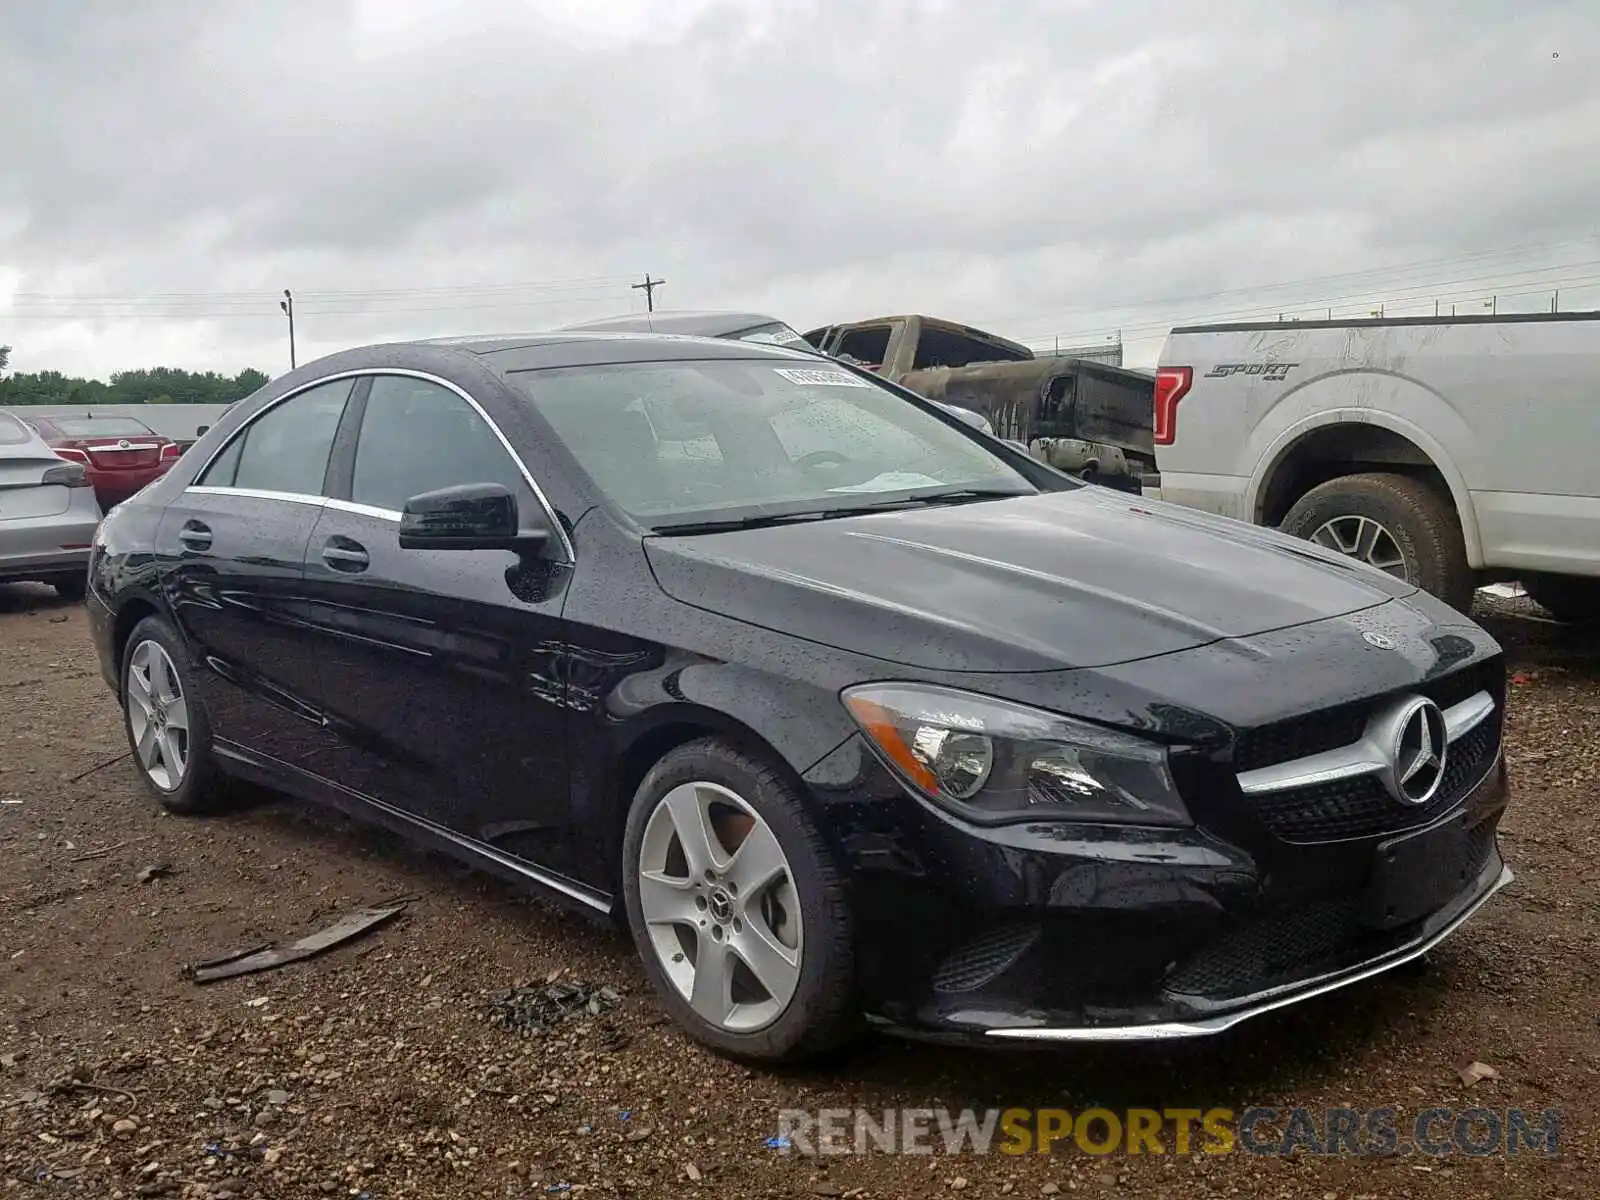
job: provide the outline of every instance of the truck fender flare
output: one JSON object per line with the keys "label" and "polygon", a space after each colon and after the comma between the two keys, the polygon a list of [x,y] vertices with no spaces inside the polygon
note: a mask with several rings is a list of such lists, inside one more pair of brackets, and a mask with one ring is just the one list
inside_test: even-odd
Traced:
{"label": "truck fender flare", "polygon": [[1359,407],[1343,407],[1323,410],[1299,419],[1278,433],[1258,458],[1246,491],[1244,512],[1253,521],[1268,481],[1285,456],[1305,435],[1317,429],[1340,423],[1368,424],[1382,428],[1406,438],[1426,453],[1446,483],[1461,527],[1468,562],[1475,567],[1482,566],[1482,549],[1476,517],[1464,479],[1450,456],[1435,438],[1414,423],[1384,411]]}

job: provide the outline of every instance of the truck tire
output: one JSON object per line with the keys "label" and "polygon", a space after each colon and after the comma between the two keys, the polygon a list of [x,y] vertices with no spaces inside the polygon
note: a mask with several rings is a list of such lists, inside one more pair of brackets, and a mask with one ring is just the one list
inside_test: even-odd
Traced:
{"label": "truck tire", "polygon": [[1423,480],[1397,473],[1371,472],[1338,477],[1312,488],[1292,506],[1279,527],[1286,532],[1360,559],[1429,592],[1463,613],[1470,610],[1476,583],[1466,557],[1460,524],[1449,500]]}
{"label": "truck tire", "polygon": [[1590,622],[1600,618],[1600,579],[1581,577],[1539,574],[1525,577],[1522,581],[1524,590],[1555,619],[1573,624]]}

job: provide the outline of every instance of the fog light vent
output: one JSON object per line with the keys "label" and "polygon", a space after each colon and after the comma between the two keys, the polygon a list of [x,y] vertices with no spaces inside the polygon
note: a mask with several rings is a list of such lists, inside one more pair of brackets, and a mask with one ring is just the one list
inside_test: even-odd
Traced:
{"label": "fog light vent", "polygon": [[1035,923],[1001,926],[956,949],[940,964],[933,978],[934,991],[942,993],[955,993],[975,990],[987,984],[1012,967],[1038,940],[1040,930]]}

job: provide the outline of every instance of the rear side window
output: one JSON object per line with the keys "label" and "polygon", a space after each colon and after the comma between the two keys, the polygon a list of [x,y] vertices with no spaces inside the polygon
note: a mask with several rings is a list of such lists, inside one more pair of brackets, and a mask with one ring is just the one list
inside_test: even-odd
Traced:
{"label": "rear side window", "polygon": [[201,486],[245,488],[315,496],[322,494],[331,449],[353,381],[346,379],[315,386],[275,406],[246,427],[207,468],[197,482]]}
{"label": "rear side window", "polygon": [[0,412],[0,445],[23,445],[31,441],[31,434],[28,428],[19,420],[4,412]]}
{"label": "rear side window", "polygon": [[401,376],[378,376],[373,379],[357,444],[351,491],[352,501],[391,511],[400,511],[411,496],[436,489],[472,483],[498,483],[510,489],[524,506],[534,499],[519,469],[486,421],[458,394],[432,382]]}

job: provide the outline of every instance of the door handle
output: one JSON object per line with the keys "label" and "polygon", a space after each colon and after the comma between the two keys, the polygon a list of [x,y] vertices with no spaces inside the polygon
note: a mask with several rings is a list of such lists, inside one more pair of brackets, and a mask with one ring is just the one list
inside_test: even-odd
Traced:
{"label": "door handle", "polygon": [[191,519],[184,524],[178,532],[177,537],[186,549],[202,551],[210,548],[212,540],[212,533],[208,526],[196,520]]}
{"label": "door handle", "polygon": [[365,548],[346,539],[346,544],[331,542],[325,544],[321,552],[322,559],[332,569],[344,572],[358,572],[366,569],[370,562],[369,556]]}

